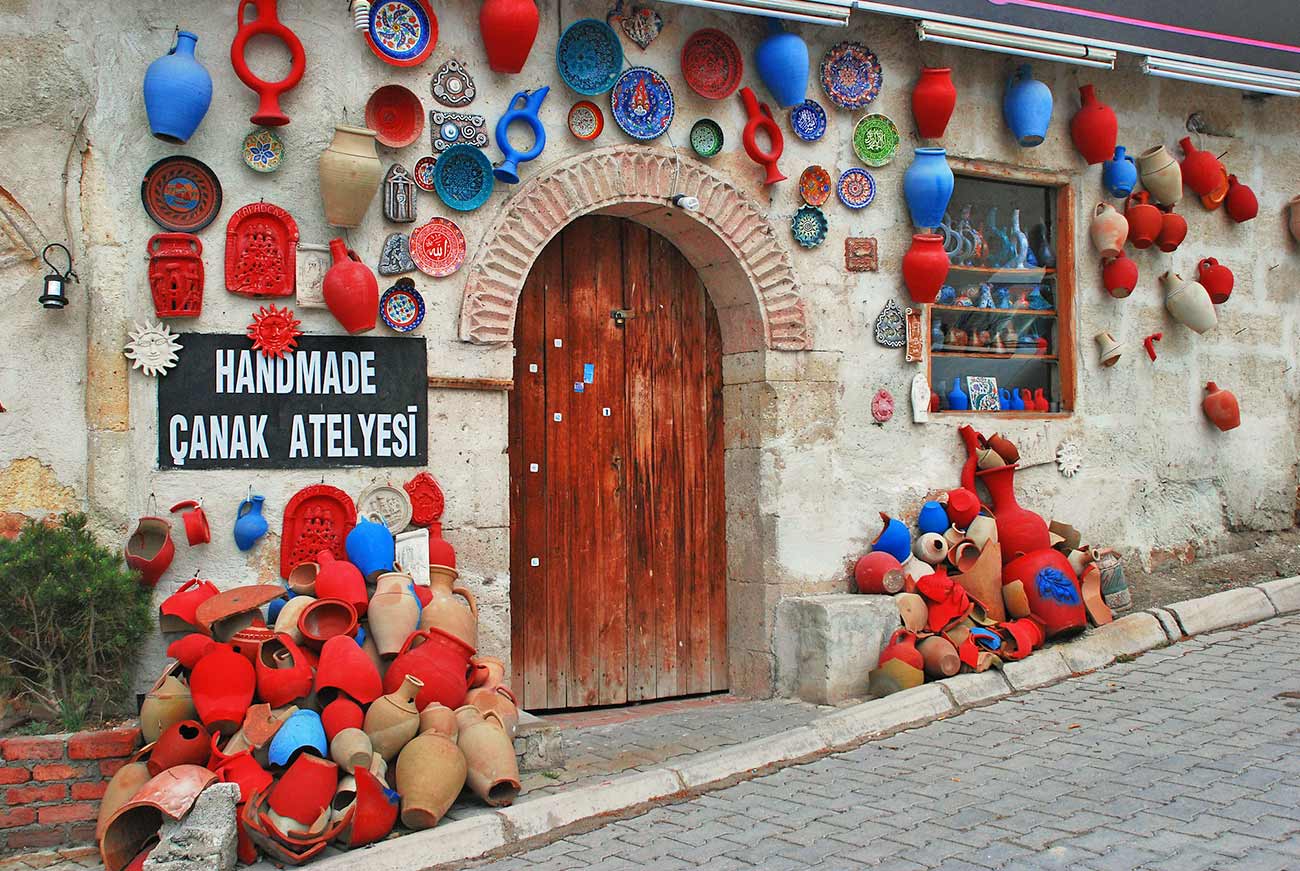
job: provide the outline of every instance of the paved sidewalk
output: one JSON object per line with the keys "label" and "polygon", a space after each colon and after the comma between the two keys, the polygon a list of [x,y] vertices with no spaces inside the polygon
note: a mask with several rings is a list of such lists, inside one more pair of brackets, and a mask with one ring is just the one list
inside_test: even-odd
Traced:
{"label": "paved sidewalk", "polygon": [[473,865],[491,871],[562,869],[684,868],[841,869],[868,867],[895,869],[1065,868],[1110,869],[1300,869],[1300,616],[1292,614],[1240,629],[1209,633],[1084,676],[1049,686],[879,741],[597,828],[512,857]]}

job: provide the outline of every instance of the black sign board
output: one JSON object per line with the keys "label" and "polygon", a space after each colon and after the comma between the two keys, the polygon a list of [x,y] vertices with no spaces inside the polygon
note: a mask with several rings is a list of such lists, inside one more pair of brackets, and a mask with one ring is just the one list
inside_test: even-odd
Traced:
{"label": "black sign board", "polygon": [[1295,0],[1250,0],[1241,3],[1222,0],[1002,0],[866,0],[857,4],[860,8],[922,19],[936,19],[973,25],[992,24],[1015,26],[1076,38],[1100,46],[1136,54],[1181,55],[1197,61],[1224,61],[1294,74],[1300,73],[1300,3]]}
{"label": "black sign board", "polygon": [[177,365],[158,381],[159,468],[164,469],[217,469],[378,467],[427,465],[428,443],[426,345],[422,339],[321,336],[299,336],[297,349],[277,361],[254,350],[245,335],[189,333],[178,336],[182,347]]}

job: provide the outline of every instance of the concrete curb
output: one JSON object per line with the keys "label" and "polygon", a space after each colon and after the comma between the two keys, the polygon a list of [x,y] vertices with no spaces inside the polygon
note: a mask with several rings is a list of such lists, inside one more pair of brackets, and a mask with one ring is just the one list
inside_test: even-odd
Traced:
{"label": "concrete curb", "polygon": [[1002,671],[961,675],[847,707],[780,734],[689,758],[684,762],[630,774],[390,840],[313,863],[321,871],[423,871],[496,853],[513,853],[553,834],[597,827],[604,818],[627,815],[671,799],[682,799],[713,787],[816,758],[1100,668],[1199,633],[1250,624],[1282,614],[1300,612],[1300,576],[1239,588],[1124,616],[1071,641],[1050,646],[1019,662],[1007,663]]}

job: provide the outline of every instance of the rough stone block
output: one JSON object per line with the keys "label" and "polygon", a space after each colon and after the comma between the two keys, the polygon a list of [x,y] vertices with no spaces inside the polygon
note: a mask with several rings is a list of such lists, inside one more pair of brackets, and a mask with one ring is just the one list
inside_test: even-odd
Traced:
{"label": "rough stone block", "polygon": [[1015,691],[1022,691],[1045,685],[1070,676],[1073,671],[1057,648],[1053,647],[1037,651],[1023,660],[1007,663],[1003,669],[1003,675]]}
{"label": "rough stone block", "polygon": [[817,704],[833,704],[851,698],[866,696],[868,672],[878,664],[881,650],[901,623],[893,597],[849,594],[831,594],[783,599],[777,606],[775,623],[776,681],[778,695],[793,696]]}
{"label": "rough stone block", "polygon": [[833,748],[850,745],[909,724],[929,721],[957,710],[952,700],[937,683],[930,683],[844,709],[815,720],[810,726]]}
{"label": "rough stone block", "polygon": [[809,727],[799,727],[771,737],[748,742],[721,750],[695,756],[689,762],[668,768],[678,776],[685,788],[692,789],[715,783],[768,766],[791,762],[830,749],[818,733]]}
{"label": "rough stone block", "polygon": [[240,794],[238,784],[224,783],[210,786],[202,792],[187,815],[179,821],[164,821],[159,843],[144,862],[145,871],[231,871],[236,865],[237,830],[236,807]]}
{"label": "rough stone block", "polygon": [[1169,641],[1177,641],[1183,638],[1184,634],[1181,627],[1178,623],[1177,618],[1168,610],[1161,608],[1156,608],[1149,611],[1159,622]]}
{"label": "rough stone block", "polygon": [[995,670],[990,670],[985,672],[960,674],[943,680],[940,684],[953,698],[959,707],[965,707],[1006,697],[1011,694],[1011,688],[1000,672]]}
{"label": "rough stone block", "polygon": [[1195,599],[1171,604],[1167,608],[1175,614],[1184,632],[1189,636],[1237,625],[1250,623],[1276,616],[1275,608],[1263,590],[1253,587],[1245,587],[1224,591]]}
{"label": "rough stone block", "polygon": [[1262,583],[1255,586],[1263,591],[1275,608],[1278,614],[1292,613],[1300,610],[1300,577],[1292,577]]}
{"label": "rough stone block", "polygon": [[514,743],[516,753],[521,771],[535,771],[562,768],[566,759],[561,738],[560,730],[557,726],[521,710]]}
{"label": "rough stone block", "polygon": [[1133,655],[1167,644],[1167,637],[1159,620],[1153,615],[1145,613],[1135,613],[1100,627],[1077,639],[1056,648],[1074,673],[1089,671],[1106,666],[1122,655]]}

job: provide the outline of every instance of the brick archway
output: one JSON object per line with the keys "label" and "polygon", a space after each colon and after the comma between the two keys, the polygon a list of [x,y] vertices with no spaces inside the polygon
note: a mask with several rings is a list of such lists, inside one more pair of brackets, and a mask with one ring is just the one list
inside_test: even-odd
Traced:
{"label": "brick archway", "polygon": [[[459,331],[461,340],[481,344],[511,343],[519,295],[534,260],[552,237],[576,217],[597,212],[622,216],[643,223],[671,240],[699,272],[717,309],[726,353],[765,349],[800,351],[811,347],[804,304],[790,260],[760,204],[716,172],[693,159],[684,159],[669,150],[620,145],[575,155],[551,165],[522,184],[481,243],[464,287]],[[671,205],[670,197],[675,192],[686,192],[700,199],[700,210],[688,213]]]}

